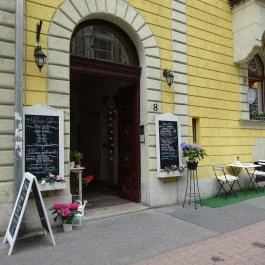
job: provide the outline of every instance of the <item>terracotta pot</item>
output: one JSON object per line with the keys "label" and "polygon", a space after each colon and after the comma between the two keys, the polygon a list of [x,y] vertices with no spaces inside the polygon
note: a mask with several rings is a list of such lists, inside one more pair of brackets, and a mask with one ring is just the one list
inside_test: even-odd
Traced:
{"label": "terracotta pot", "polygon": [[74,166],[74,168],[78,168],[82,166],[81,165],[80,163],[75,163]]}
{"label": "terracotta pot", "polygon": [[192,160],[188,160],[187,162],[187,166],[188,170],[196,170],[198,166],[198,161]]}

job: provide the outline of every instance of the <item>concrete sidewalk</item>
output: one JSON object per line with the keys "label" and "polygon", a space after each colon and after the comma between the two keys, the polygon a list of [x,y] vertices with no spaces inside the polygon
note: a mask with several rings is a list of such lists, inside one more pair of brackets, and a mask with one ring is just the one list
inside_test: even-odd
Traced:
{"label": "concrete sidewalk", "polygon": [[183,247],[159,255],[133,264],[136,265],[201,265],[213,265],[217,264],[236,265],[265,265],[265,239],[264,235],[265,227],[265,220],[246,227],[227,233]]}
{"label": "concrete sidewalk", "polygon": [[1,247],[0,265],[12,265],[16,264],[25,265],[37,264],[42,265],[62,264],[69,265],[73,264],[78,265],[105,265],[150,264],[158,265],[175,264],[179,265],[192,264],[198,265],[217,264],[265,264],[265,196],[236,204],[219,208],[200,207],[196,210],[191,206],[183,208],[177,205],[173,206],[147,210],[89,222],[69,233],[64,233],[59,230],[54,232],[56,246],[50,245],[46,237],[40,236],[16,241],[12,257],[7,256],[8,247]]}

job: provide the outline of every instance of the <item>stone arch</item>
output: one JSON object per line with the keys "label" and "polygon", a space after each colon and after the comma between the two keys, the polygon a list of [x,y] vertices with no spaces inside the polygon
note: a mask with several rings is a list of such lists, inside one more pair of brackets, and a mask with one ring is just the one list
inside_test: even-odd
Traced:
{"label": "stone arch", "polygon": [[[76,1],[72,0],[65,0],[62,4],[56,11],[51,21],[48,34],[47,71],[47,88],[48,94],[47,103],[53,106],[55,102],[50,98],[49,94],[57,87],[55,92],[61,91],[61,86],[54,85],[54,80],[69,80],[69,57],[70,41],[73,31],[78,24],[84,20],[98,18],[113,22],[120,27],[127,33],[134,43],[138,53],[142,69],[142,82],[145,78],[146,81],[151,80],[151,84],[146,84],[147,87],[153,90],[160,90],[160,54],[157,42],[150,28],[141,15],[131,6],[121,0],[80,0]],[[158,80],[159,84],[154,85],[152,80]],[[67,94],[65,86],[63,93]],[[141,81],[141,87],[143,84]]]}
{"label": "stone arch", "polygon": [[[65,110],[65,127],[70,128],[69,106],[70,84],[70,63],[69,56],[71,36],[76,26],[83,21],[90,19],[103,19],[111,22],[117,25],[127,33],[133,42],[139,55],[140,67],[142,68],[140,84],[140,122],[148,127],[146,131],[150,132],[154,131],[154,117],[148,114],[152,112],[151,106],[155,103],[158,105],[158,111],[161,111],[161,78],[160,53],[157,42],[150,28],[141,15],[131,6],[122,0],[65,0],[56,11],[50,23],[48,34],[47,69],[47,104],[56,107],[61,108]],[[148,159],[153,156],[148,148],[142,148],[141,153],[142,164],[148,165]],[[67,161],[70,144],[69,130],[65,129],[65,157]],[[148,192],[147,188],[144,193],[142,192],[142,202],[149,204]],[[149,169],[141,172],[141,179],[145,173],[145,183],[148,182],[148,173]],[[66,164],[65,168],[67,176],[69,169]]]}

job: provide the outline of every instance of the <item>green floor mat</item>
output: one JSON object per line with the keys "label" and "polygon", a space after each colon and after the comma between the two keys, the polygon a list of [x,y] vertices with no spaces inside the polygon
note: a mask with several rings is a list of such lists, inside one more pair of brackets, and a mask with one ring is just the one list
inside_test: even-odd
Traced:
{"label": "green floor mat", "polygon": [[265,191],[261,191],[255,192],[255,190],[246,190],[244,191],[238,191],[236,192],[237,196],[233,195],[235,194],[231,194],[225,199],[226,198],[222,195],[221,197],[214,197],[203,199],[202,200],[202,204],[209,207],[215,208],[237,203],[243,201],[258,197],[265,196]]}

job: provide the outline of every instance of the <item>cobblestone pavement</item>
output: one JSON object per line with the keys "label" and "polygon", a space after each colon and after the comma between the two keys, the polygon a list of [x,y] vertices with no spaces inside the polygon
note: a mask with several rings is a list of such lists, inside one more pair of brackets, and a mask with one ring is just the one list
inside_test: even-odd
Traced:
{"label": "cobblestone pavement", "polygon": [[132,264],[135,265],[225,265],[265,265],[265,221],[259,222],[237,230],[213,237],[193,244],[178,248],[172,251],[166,252],[157,256]]}

